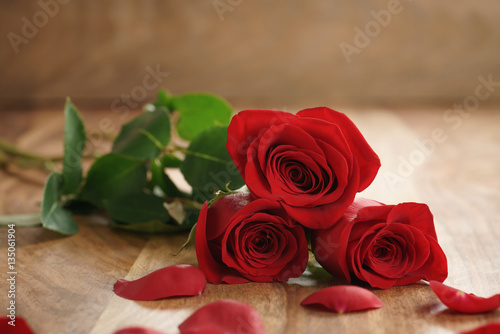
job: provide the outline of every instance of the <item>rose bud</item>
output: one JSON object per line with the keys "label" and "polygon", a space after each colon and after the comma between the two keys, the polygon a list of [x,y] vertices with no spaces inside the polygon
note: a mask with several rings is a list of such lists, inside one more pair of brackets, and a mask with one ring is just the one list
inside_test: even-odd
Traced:
{"label": "rose bud", "polygon": [[330,273],[337,277],[344,278],[350,282],[356,278],[367,283],[373,287],[385,289],[395,286],[408,284],[421,280],[435,280],[441,282],[447,278],[447,258],[438,243],[433,221],[433,217],[427,205],[416,203],[404,203],[396,205],[385,205],[372,200],[358,198],[347,210],[336,224],[331,228],[313,231],[312,238],[312,249],[318,262]]}
{"label": "rose bud", "polygon": [[209,282],[216,284],[223,282],[234,284],[251,281],[262,282],[285,281],[289,278],[300,276],[305,270],[308,259],[308,245],[303,227],[290,218],[279,203],[264,199],[253,199],[249,193],[242,193],[228,195],[215,201],[210,207],[205,203],[202,208],[198,219],[195,240],[195,246],[199,267],[205,274]]}
{"label": "rose bud", "polygon": [[354,124],[346,115],[325,107],[300,110],[296,115],[280,111],[262,110],[246,110],[239,113],[232,118],[228,131],[227,150],[254,197],[279,201],[292,218],[306,227],[316,229],[329,227],[339,219],[347,207],[353,202],[356,193],[363,190],[370,185],[377,173],[380,166],[380,160]]}

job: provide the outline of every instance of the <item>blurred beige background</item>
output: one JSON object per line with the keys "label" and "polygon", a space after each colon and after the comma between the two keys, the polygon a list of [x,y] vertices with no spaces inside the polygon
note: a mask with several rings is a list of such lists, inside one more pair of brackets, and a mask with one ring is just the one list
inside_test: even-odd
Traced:
{"label": "blurred beige background", "polygon": [[123,104],[138,105],[151,98],[160,86],[175,92],[206,91],[217,93],[233,101],[269,101],[275,107],[293,104],[370,106],[445,105],[464,102],[471,95],[467,103],[485,105],[498,104],[500,100],[500,2],[496,0],[473,1],[457,0],[400,0],[304,1],[294,0],[214,0],[202,1],[120,0],[92,1],[69,0],[12,1],[2,0],[0,15],[0,108],[29,107],[41,105],[61,105],[65,96],[100,107],[116,108]]}

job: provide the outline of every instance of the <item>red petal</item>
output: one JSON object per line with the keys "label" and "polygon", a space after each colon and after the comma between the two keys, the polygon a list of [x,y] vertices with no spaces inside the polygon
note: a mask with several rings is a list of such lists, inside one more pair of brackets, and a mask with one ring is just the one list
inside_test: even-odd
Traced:
{"label": "red petal", "polygon": [[351,150],[355,156],[360,169],[361,178],[358,191],[362,191],[369,186],[377,174],[380,167],[380,159],[367,142],[355,124],[344,114],[326,107],[318,107],[301,110],[296,115],[300,117],[309,117],[321,119],[338,125],[342,130],[349,145]]}
{"label": "red petal", "polygon": [[366,289],[360,287],[347,285],[342,285],[338,286],[334,286],[323,289],[311,294],[301,302],[301,306],[322,306],[329,310],[340,313],[344,313],[369,309],[379,308],[384,306],[384,303],[372,292]]}
{"label": "red petal", "polygon": [[165,334],[162,332],[160,332],[153,329],[150,329],[142,327],[129,327],[120,330],[114,333],[115,334]]}
{"label": "red petal", "polygon": [[276,125],[284,123],[297,118],[297,116],[287,112],[268,110],[244,110],[233,116],[228,129],[228,134],[226,147],[229,154],[235,165],[243,177],[246,181],[245,172],[245,166],[247,162],[247,151],[250,144],[255,138],[260,136],[269,128]]}
{"label": "red petal", "polygon": [[13,319],[9,318],[9,316],[4,317],[0,315],[0,333],[5,334],[11,334],[9,333],[16,334],[34,334],[34,333],[27,323],[23,317],[17,316]]}
{"label": "red petal", "polygon": [[461,334],[496,334],[500,333],[500,323],[492,323],[485,325],[466,332],[461,332]]}
{"label": "red petal", "polygon": [[399,223],[411,225],[415,227],[419,230],[430,236],[437,241],[437,237],[434,224],[434,219],[432,214],[429,208],[426,204],[420,203],[408,202],[396,204],[393,209],[388,215],[386,219],[388,223]]}
{"label": "red petal", "polygon": [[182,323],[179,327],[181,334],[194,334],[198,333],[209,334],[240,333],[253,334],[265,334],[265,329],[259,313],[254,308],[244,303],[238,301],[225,299],[217,301],[206,305],[200,308]]}
{"label": "red petal", "polygon": [[[221,219],[229,219],[236,212],[224,205],[225,204],[231,205],[231,202],[226,199],[234,195],[230,195],[217,200],[211,207],[211,217],[209,222],[208,219],[208,204],[206,201],[200,212],[197,224],[197,229],[195,237],[195,248],[199,267],[205,274],[208,281],[214,284],[220,284],[221,282],[225,282],[229,284],[238,284],[248,282],[248,279],[243,278],[235,269],[229,268],[222,263],[214,259],[213,255],[208,245],[207,234],[212,228],[207,229],[207,224],[212,224],[217,219],[221,223],[228,223],[229,221],[225,221]],[[229,218],[223,215],[219,217],[219,213],[224,211],[226,207],[227,212],[231,212],[231,216]],[[236,205],[240,204],[234,203]]]}
{"label": "red petal", "polygon": [[436,281],[430,281],[430,286],[437,296],[446,306],[455,311],[465,313],[480,313],[492,311],[500,307],[500,293],[488,298],[479,297],[473,294],[464,293],[463,291],[453,288]]}
{"label": "red petal", "polygon": [[121,297],[132,300],[153,300],[170,297],[179,296],[192,296],[199,295],[206,288],[206,280],[205,276],[201,270],[193,266],[183,264],[179,265],[175,265],[163,268],[153,272],[139,279],[132,281],[128,281],[120,278],[114,285],[114,293]]}

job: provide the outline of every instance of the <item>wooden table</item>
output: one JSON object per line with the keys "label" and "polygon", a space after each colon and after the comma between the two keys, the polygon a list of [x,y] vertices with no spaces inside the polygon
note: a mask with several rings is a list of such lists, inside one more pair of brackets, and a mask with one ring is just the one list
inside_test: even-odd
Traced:
{"label": "wooden table", "polygon": [[[477,315],[461,315],[446,309],[425,283],[374,291],[385,304],[382,309],[341,315],[310,310],[299,306],[299,302],[312,292],[336,282],[329,277],[318,277],[306,274],[287,283],[227,285],[208,285],[206,291],[198,297],[139,302],[122,299],[113,294],[112,287],[118,278],[136,279],[154,270],[176,263],[197,264],[193,249],[173,256],[185,239],[186,235],[143,235],[120,231],[108,227],[106,218],[98,216],[76,216],[81,228],[78,234],[68,237],[37,227],[16,228],[18,276],[16,296],[17,314],[25,317],[36,333],[83,333],[108,334],[126,326],[141,325],[157,329],[167,333],[177,333],[177,326],[201,305],[223,298],[232,298],[253,305],[261,314],[268,333],[457,333],[494,321],[500,321],[500,311]],[[428,203],[434,214],[438,236],[449,262],[449,277],[445,283],[485,297],[500,292],[500,114],[495,110],[475,110],[467,117],[445,113],[447,108],[434,108],[430,110],[343,110],[354,120],[381,158],[382,167],[375,181],[363,195],[388,203],[415,201]],[[8,111],[0,112],[0,136],[14,142],[21,147],[43,154],[55,155],[62,153],[62,135],[63,115],[62,110]],[[38,212],[45,172],[10,168],[0,172],[0,214]],[[98,150],[109,149],[98,124],[107,117],[117,129],[122,121],[110,111],[83,111],[84,120]],[[5,314],[8,301],[6,280],[7,264],[7,229],[0,228],[0,265],[2,278],[0,285],[0,313]]]}

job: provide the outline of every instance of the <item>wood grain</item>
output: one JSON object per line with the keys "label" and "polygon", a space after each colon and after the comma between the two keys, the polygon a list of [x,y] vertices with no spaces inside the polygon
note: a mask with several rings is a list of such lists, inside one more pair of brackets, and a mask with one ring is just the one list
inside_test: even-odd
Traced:
{"label": "wood grain", "polygon": [[[22,37],[27,21],[33,23],[33,17],[44,12],[39,2],[6,2],[0,16],[0,102],[12,100],[23,103],[30,99],[63,99],[67,96],[83,99],[95,99],[106,106],[124,94],[131,95],[148,74],[146,67],[157,68],[170,74],[157,84],[180,93],[196,90],[214,92],[226,97],[272,97],[284,104],[308,98],[320,98],[357,105],[361,103],[430,103],[444,99],[456,101],[474,93],[479,76],[493,75],[494,83],[500,80],[498,61],[500,46],[498,38],[500,3],[495,0],[474,2],[447,0],[394,1],[382,0],[359,0],[352,2],[274,0],[232,1],[220,18],[215,6],[229,1],[197,0],[172,1],[150,0],[113,0],[96,2],[47,0],[43,3],[61,3],[55,13],[43,24],[22,43],[14,47],[7,35],[14,34]],[[391,3],[400,4],[396,14],[378,20],[387,21],[380,26],[374,16],[387,10]],[[495,85],[494,97],[480,103],[487,103],[500,98],[500,90]],[[356,49],[346,58],[342,43]],[[153,97],[157,89],[149,89],[148,96]]]}
{"label": "wood grain", "polygon": [[[16,300],[18,315],[24,316],[37,333],[77,333],[110,334],[121,328],[132,325],[148,326],[168,333],[178,333],[177,326],[201,305],[223,298],[237,299],[254,306],[261,315],[268,333],[457,333],[493,321],[500,321],[500,311],[477,315],[460,315],[445,309],[425,283],[374,291],[386,305],[382,309],[341,315],[301,308],[298,303],[310,293],[339,282],[328,276],[317,276],[309,272],[286,283],[227,285],[209,285],[201,296],[146,302],[134,302],[115,296],[112,291],[113,283],[119,278],[135,279],[162,267],[177,263],[197,264],[193,249],[173,256],[185,239],[186,235],[154,236],[129,233],[108,228],[106,218],[98,216],[76,216],[82,230],[77,235],[65,237],[38,227],[16,229],[18,275]],[[439,240],[449,260],[449,277],[446,282],[455,287],[484,296],[500,293],[500,217],[499,199],[500,179],[500,133],[498,129],[500,114],[494,110],[478,110],[458,126],[443,119],[444,110],[344,110],[357,124],[382,160],[382,167],[374,183],[363,195],[389,203],[416,201],[428,203],[434,214]],[[16,142],[19,146],[46,154],[61,154],[62,112],[53,110],[39,110],[26,113],[12,112],[0,115],[0,135]],[[37,211],[45,174],[23,170],[10,170],[10,172],[0,171],[0,214]],[[4,277],[6,270],[6,231],[3,227],[0,231],[0,266],[2,270],[0,288],[0,313],[4,313],[7,289]],[[89,129],[98,129],[101,119],[114,116],[110,111],[82,112]],[[387,175],[398,174],[403,160],[419,161],[395,184]],[[435,129],[441,129],[447,138],[431,147],[428,141]],[[415,160],[424,142],[430,151],[420,160]],[[107,145],[103,142],[95,147],[105,150]],[[114,119],[113,124],[117,126],[124,120]]]}

